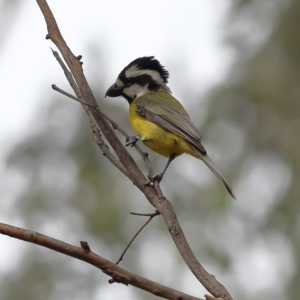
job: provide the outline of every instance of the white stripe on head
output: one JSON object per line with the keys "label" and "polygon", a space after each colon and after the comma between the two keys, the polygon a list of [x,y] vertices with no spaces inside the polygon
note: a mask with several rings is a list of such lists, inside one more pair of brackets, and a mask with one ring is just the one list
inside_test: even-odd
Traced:
{"label": "white stripe on head", "polygon": [[126,70],[125,75],[127,78],[134,77],[135,77],[146,74],[152,77],[154,81],[155,81],[160,84],[165,85],[164,81],[161,76],[160,73],[154,70],[148,69],[138,69],[136,65],[135,65]]}

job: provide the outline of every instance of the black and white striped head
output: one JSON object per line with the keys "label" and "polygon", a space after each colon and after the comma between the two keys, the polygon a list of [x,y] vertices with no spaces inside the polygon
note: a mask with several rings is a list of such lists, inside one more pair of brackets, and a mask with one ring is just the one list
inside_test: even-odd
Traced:
{"label": "black and white striped head", "polygon": [[130,104],[134,99],[142,96],[148,93],[161,90],[171,92],[167,85],[169,74],[160,63],[159,61],[152,56],[148,57],[143,57],[136,59],[123,69],[119,75],[116,81],[107,91],[105,96],[115,97],[122,96],[127,99]]}

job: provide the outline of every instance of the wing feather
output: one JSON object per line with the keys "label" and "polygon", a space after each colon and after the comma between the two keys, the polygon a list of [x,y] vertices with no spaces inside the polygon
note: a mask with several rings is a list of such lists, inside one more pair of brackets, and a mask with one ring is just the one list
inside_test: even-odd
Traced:
{"label": "wing feather", "polygon": [[[160,101],[159,96],[156,96],[157,99],[150,99],[149,94],[140,98],[144,98],[146,97],[149,99],[137,99],[136,104],[136,110],[137,114],[143,117],[149,121],[157,125],[162,127],[167,130],[176,134],[183,138],[187,141],[191,143],[194,147],[202,153],[206,155],[206,151],[201,142],[201,137],[196,127],[192,122],[190,118],[187,113],[183,107],[172,95],[168,94],[162,98],[169,100],[165,105],[164,102],[166,101]],[[171,97],[172,99],[168,98]]]}

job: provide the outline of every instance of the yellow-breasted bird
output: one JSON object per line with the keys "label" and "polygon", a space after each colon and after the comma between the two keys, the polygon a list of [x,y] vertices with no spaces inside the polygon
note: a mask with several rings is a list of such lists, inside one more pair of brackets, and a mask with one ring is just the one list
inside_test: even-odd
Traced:
{"label": "yellow-breasted bird", "polygon": [[130,139],[126,146],[135,144],[140,138],[145,145],[155,152],[161,155],[169,158],[166,166],[163,171],[152,179],[160,181],[172,160],[183,153],[189,154],[203,161],[222,182],[232,197],[235,198],[231,188],[225,179],[207,154],[206,150],[201,143],[201,137],[196,127],[192,122],[188,114],[182,105],[171,95],[171,91],[167,85],[169,74],[167,70],[152,56],[148,57],[142,57],[133,61],[121,71],[116,81],[107,91],[105,96],[115,97],[122,96],[127,100],[130,106],[129,111],[129,117],[132,126],[137,135]]}

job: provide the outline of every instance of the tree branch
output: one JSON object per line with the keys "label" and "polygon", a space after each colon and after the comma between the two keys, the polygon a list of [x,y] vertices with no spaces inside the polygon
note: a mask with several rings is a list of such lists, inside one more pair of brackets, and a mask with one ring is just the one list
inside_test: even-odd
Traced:
{"label": "tree branch", "polygon": [[36,232],[27,230],[2,223],[0,223],[0,233],[8,236],[39,245],[86,262],[96,267],[101,269],[104,273],[113,278],[114,282],[118,282],[127,285],[131,285],[163,298],[173,300],[201,300],[201,299],[191,296],[146,279],[140,276],[134,274],[122,268],[98,255],[91,251],[87,251],[88,247],[86,245],[83,247],[77,247]]}
{"label": "tree branch", "polygon": [[[217,298],[222,298],[225,300],[232,300],[232,298],[224,286],[217,281],[215,277],[207,272],[197,260],[186,240],[178,221],[171,203],[163,195],[157,182],[152,186],[145,186],[147,180],[131,156],[118,138],[110,125],[100,112],[100,108],[91,110],[93,116],[102,133],[115,151],[121,163],[127,171],[131,180],[145,195],[149,201],[163,217],[166,223],[170,233],[179,251],[189,268],[206,289]],[[76,85],[79,89],[83,99],[90,107],[97,107],[98,105],[83,73],[81,64],[78,57],[73,54],[67,45],[62,36],[52,13],[46,1],[47,0],[36,0],[44,16],[48,30],[47,38],[51,39],[61,53],[76,82]]]}

